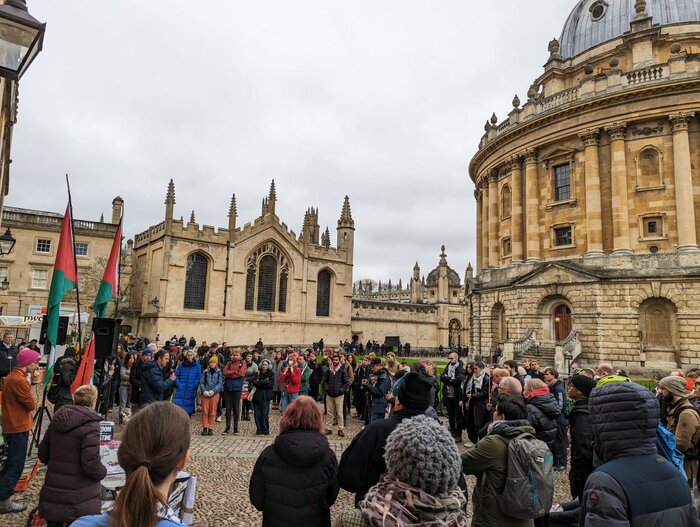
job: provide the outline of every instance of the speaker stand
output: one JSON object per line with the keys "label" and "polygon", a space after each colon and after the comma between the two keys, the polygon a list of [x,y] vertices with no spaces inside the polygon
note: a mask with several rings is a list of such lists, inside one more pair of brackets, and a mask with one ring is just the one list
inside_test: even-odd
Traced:
{"label": "speaker stand", "polygon": [[36,410],[33,418],[34,424],[32,439],[28,449],[28,455],[30,455],[35,445],[37,448],[42,437],[41,436],[44,413],[48,419],[50,423],[52,419],[49,410],[46,405],[46,398],[48,390],[48,386],[44,388],[41,405]]}

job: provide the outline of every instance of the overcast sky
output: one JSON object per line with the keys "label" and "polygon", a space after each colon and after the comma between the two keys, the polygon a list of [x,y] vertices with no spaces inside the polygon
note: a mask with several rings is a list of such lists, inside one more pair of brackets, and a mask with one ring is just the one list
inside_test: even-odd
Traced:
{"label": "overcast sky", "polygon": [[574,0],[432,0],[272,1],[196,0],[27,0],[31,14],[48,24],[43,50],[21,81],[18,122],[15,126],[8,205],[62,212],[66,204],[64,173],[70,173],[76,219],[97,220],[102,212],[109,222],[111,202],[116,194],[125,198],[125,235],[130,238],[163,219],[167,180],[174,178],[176,189],[175,216],[188,218],[194,208],[197,222],[225,228],[231,194],[238,196],[239,226],[260,216],[260,204],[274,177],[278,194],[277,215],[298,234],[306,207],[318,206],[321,228],[330,227],[335,246],[335,228],[345,194],[349,195],[356,228],[355,277],[406,282],[416,260],[426,275],[438,263],[441,244],[445,244],[449,263],[462,277],[468,262],[475,263],[475,202],[467,168],[492,111],[503,119],[516,92],[524,101],[527,88],[542,71],[550,39],[558,36]]}

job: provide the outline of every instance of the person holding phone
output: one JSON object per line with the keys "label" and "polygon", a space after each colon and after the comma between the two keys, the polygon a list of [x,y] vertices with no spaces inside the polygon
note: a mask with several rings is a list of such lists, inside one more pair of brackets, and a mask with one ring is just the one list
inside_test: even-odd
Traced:
{"label": "person holding phone", "polygon": [[285,365],[283,367],[279,380],[282,390],[280,406],[280,413],[283,414],[286,406],[299,396],[299,392],[301,383],[301,371],[297,365],[297,352],[288,354]]}

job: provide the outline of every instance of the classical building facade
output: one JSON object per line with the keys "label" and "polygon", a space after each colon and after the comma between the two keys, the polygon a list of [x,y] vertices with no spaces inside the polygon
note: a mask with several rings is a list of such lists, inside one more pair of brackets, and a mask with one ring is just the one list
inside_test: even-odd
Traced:
{"label": "classical building facade", "polygon": [[229,344],[254,344],[259,338],[271,345],[306,345],[323,338],[329,343],[348,338],[351,332],[352,276],[355,228],[347,195],[336,228],[336,245],[332,246],[329,228],[321,232],[317,209],[311,208],[306,211],[301,232],[297,237],[276,215],[277,196],[274,181],[262,205],[261,215],[253,222],[238,227],[235,194],[231,200],[227,228],[216,229],[209,225],[198,226],[193,211],[189,222],[174,219],[175,189],[171,179],[166,195],[164,221],[135,236],[130,248],[132,265],[131,309],[133,313],[132,327],[135,333],[151,336],[160,334],[165,338],[175,334],[209,340],[225,341]]}
{"label": "classical building facade", "polygon": [[[9,228],[17,241],[11,254],[0,256],[0,314],[14,316],[40,315],[46,307],[64,213],[39,211],[5,206],[2,215],[2,229]],[[74,219],[75,244],[81,308],[81,312],[89,312],[95,298],[121,217],[124,203],[121,197],[115,197],[112,203],[112,216],[110,222],[105,222],[103,217],[96,221]],[[75,292],[68,292],[61,307],[61,315],[73,315],[77,310]]]}
{"label": "classical building facade", "polygon": [[469,167],[477,205],[477,276],[467,286],[472,311],[470,341],[473,348],[485,352],[499,342],[512,341],[519,353],[532,353],[536,342],[544,351],[577,338],[587,363],[605,359],[629,368],[695,366],[700,360],[700,152],[700,0],[579,0],[565,24],[560,38],[549,43],[549,58],[542,73],[529,88],[524,105],[516,95],[511,112],[500,124],[494,113]]}
{"label": "classical building facade", "polygon": [[[416,350],[427,348],[468,346],[469,307],[459,275],[448,265],[444,246],[442,246],[438,265],[424,278],[416,261],[410,282],[404,289],[401,279],[396,287],[389,281],[375,290],[370,282],[360,282],[355,286],[352,307],[352,331],[361,341],[376,340],[382,343],[385,336],[396,336]],[[465,273],[465,282],[472,277],[472,270],[470,265]]]}

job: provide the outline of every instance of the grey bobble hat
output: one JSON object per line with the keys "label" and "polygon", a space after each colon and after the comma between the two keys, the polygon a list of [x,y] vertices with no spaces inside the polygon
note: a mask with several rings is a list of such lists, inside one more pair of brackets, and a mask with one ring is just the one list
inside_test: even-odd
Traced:
{"label": "grey bobble hat", "polygon": [[433,495],[442,494],[456,488],[462,467],[460,455],[456,445],[449,433],[437,420],[423,415],[419,415],[412,418],[403,420],[389,436],[386,443],[384,456],[388,475]]}

